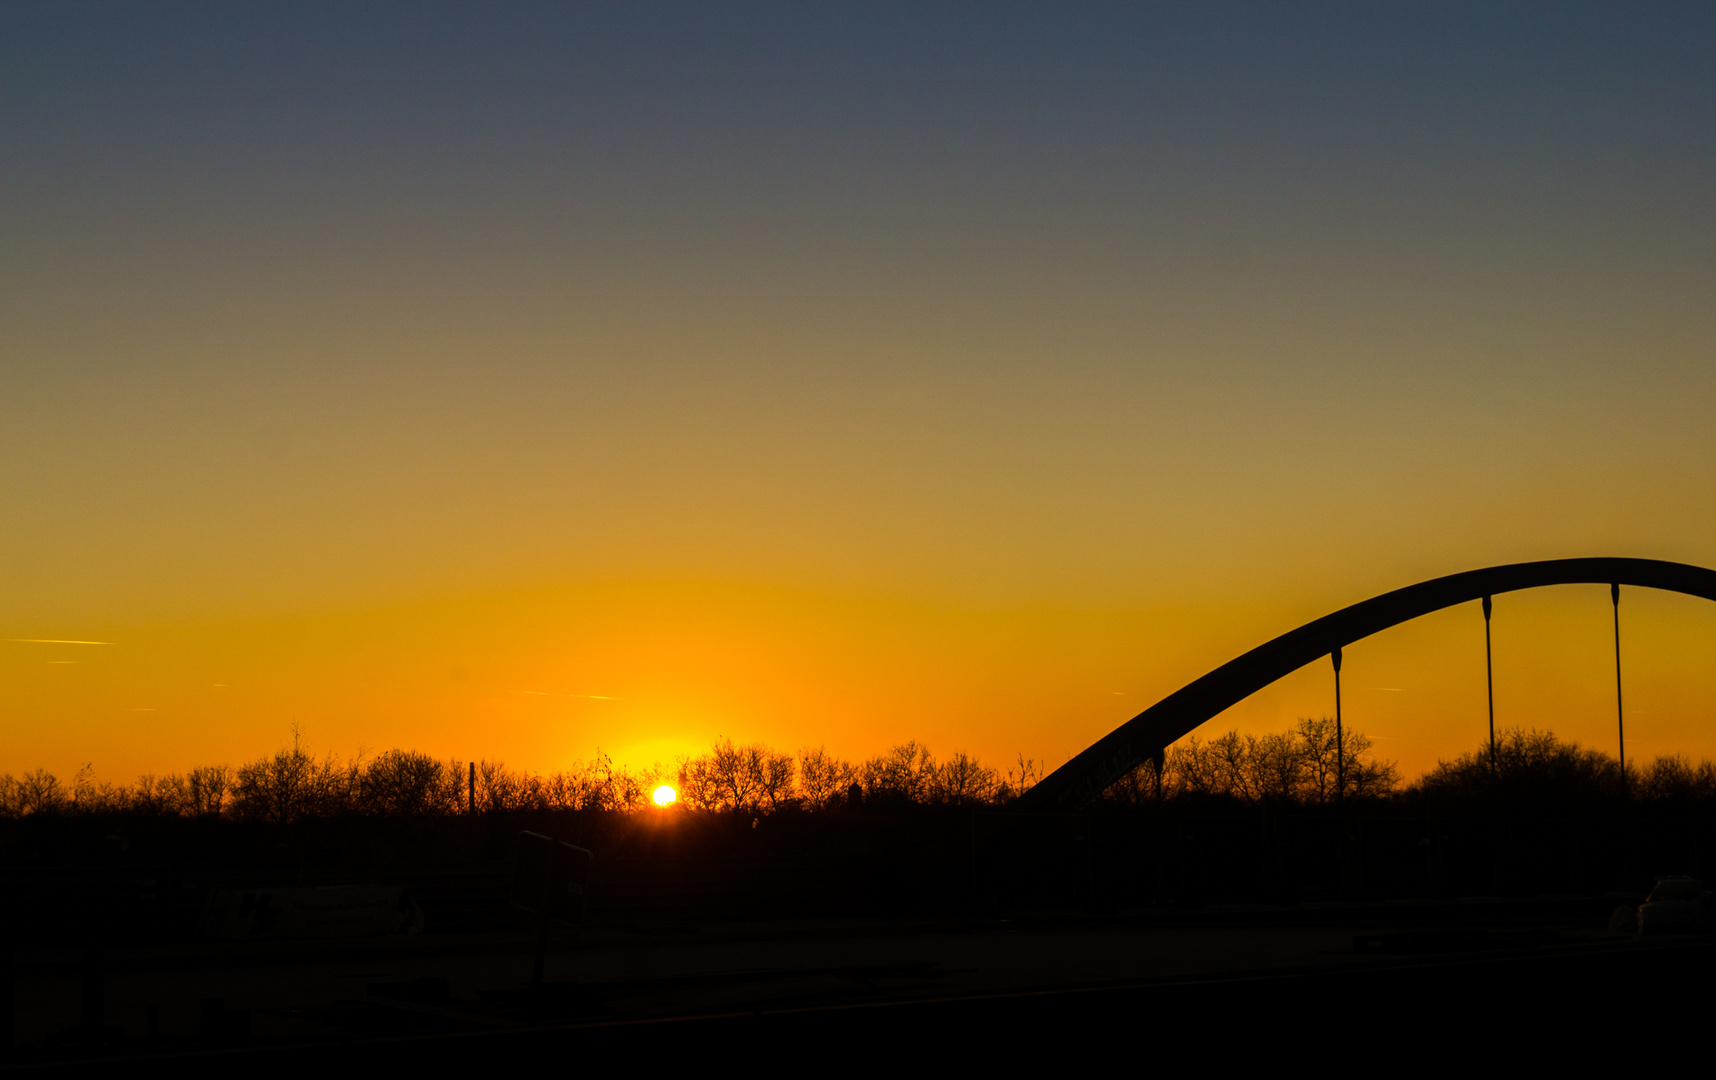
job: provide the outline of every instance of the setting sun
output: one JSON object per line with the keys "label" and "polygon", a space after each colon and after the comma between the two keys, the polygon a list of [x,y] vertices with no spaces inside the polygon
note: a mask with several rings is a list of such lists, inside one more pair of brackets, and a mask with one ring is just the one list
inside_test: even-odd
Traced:
{"label": "setting sun", "polygon": [[673,803],[677,797],[675,789],[667,785],[662,785],[653,790],[653,801],[659,806],[665,807]]}

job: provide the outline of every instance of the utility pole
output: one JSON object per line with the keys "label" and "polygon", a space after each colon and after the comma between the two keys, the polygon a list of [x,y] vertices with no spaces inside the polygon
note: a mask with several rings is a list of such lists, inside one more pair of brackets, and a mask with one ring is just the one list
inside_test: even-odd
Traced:
{"label": "utility pole", "polygon": [[1623,798],[1628,795],[1627,775],[1625,769],[1624,718],[1622,698],[1621,660],[1618,609],[1620,594],[1619,583],[1611,583],[1611,597],[1614,614],[1614,630],[1616,669],[1617,707],[1617,727],[1621,774],[1621,783]]}
{"label": "utility pole", "polygon": [[1335,677],[1337,776],[1336,801],[1338,806],[1344,803],[1344,750],[1343,746],[1340,679],[1342,653],[1340,648],[1336,647],[1331,654]]}
{"label": "utility pole", "polygon": [[1491,649],[1491,631],[1492,597],[1486,594],[1482,599],[1482,610],[1485,622],[1486,656],[1486,679],[1488,696],[1490,768],[1492,780],[1497,776],[1497,760],[1494,719],[1493,682],[1493,665]]}

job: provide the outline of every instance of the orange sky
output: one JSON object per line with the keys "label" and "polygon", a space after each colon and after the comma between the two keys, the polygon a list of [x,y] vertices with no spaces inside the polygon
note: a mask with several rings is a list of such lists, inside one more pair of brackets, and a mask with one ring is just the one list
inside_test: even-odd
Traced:
{"label": "orange sky", "polygon": [[[17,760],[70,772],[87,759],[108,779],[260,754],[277,746],[296,723],[315,748],[343,754],[405,745],[448,756],[479,756],[547,770],[589,758],[599,748],[630,764],[669,763],[722,735],[789,748],[821,744],[855,759],[913,737],[941,750],[966,749],[1000,765],[1020,754],[1057,763],[1161,696],[1299,615],[1282,597],[1209,606],[1107,607],[1038,603],[995,606],[798,588],[631,581],[515,590],[366,608],[220,620],[105,624],[109,647],[8,643],[2,655],[10,707],[35,718],[14,745]],[[1345,717],[1411,773],[1482,739],[1485,726],[1481,615],[1469,604],[1378,635],[1347,650]],[[1538,726],[1608,749],[1614,741],[1613,669],[1607,599],[1601,587],[1565,587],[1499,598],[1496,644],[1499,723]],[[1630,589],[1624,600],[1629,754],[1716,754],[1716,604]],[[1211,723],[1213,730],[1275,731],[1297,716],[1331,711],[1330,673],[1319,663],[1279,682]]]}
{"label": "orange sky", "polygon": [[[398,746],[549,771],[604,751],[629,764],[667,763],[722,736],[864,757],[910,737],[1003,765],[1020,754],[1057,764],[1161,696],[1260,642],[1346,604],[1438,574],[1522,559],[1625,554],[1716,566],[1716,331],[1708,27],[1596,18],[1556,38],[1532,24],[1415,27],[1407,15],[1184,21],[1172,34],[1126,21],[979,28],[931,9],[833,29],[784,16],[734,31],[726,52],[619,15],[451,15],[413,37],[385,24],[310,26],[287,8],[100,27],[12,13],[0,39],[18,43],[0,123],[0,638],[101,640],[101,647],[0,641],[1,771],[95,769],[108,780],[264,754],[300,731],[339,755]],[[1348,650],[1346,716],[1409,774],[1476,744],[1484,730],[1481,618],[1475,605],[1387,632]],[[1610,748],[1614,702],[1608,598],[1595,586],[1497,599],[1497,718]],[[1631,591],[1625,601],[1629,753],[1716,756],[1716,605]],[[1321,667],[1287,678],[1210,725],[1272,731],[1332,706]]]}

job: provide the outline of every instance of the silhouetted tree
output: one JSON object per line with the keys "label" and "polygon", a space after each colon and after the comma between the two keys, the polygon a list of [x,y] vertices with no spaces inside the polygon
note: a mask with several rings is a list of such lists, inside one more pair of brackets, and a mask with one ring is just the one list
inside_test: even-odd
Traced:
{"label": "silhouetted tree", "polygon": [[[1171,747],[1163,765],[1167,795],[1215,795],[1253,802],[1265,799],[1281,802],[1326,803],[1335,799],[1338,769],[1334,722],[1328,718],[1301,718],[1290,732],[1253,736],[1231,731],[1206,743],[1194,735]],[[1339,761],[1344,762],[1346,798],[1364,799],[1386,795],[1398,787],[1399,775],[1393,763],[1376,761],[1371,755],[1371,742],[1362,732],[1345,730]],[[1153,789],[1154,778],[1148,765],[1139,767],[1110,797]]]}
{"label": "silhouetted tree", "polygon": [[231,770],[227,765],[194,767],[184,778],[180,803],[183,813],[195,816],[219,815],[225,806],[228,792],[232,782]]}
{"label": "silhouetted tree", "polygon": [[752,813],[775,809],[793,798],[796,764],[792,756],[773,751],[761,744],[737,746],[728,738],[714,743],[709,754],[681,761],[677,774],[680,798],[693,808]]}
{"label": "silhouetted tree", "polygon": [[362,762],[354,759],[341,766],[330,755],[319,762],[304,749],[298,731],[294,728],[292,745],[270,756],[245,764],[238,769],[233,792],[233,811],[239,817],[254,817],[276,822],[289,822],[301,817],[339,813],[353,808],[362,773]]}
{"label": "silhouetted tree", "polygon": [[501,812],[522,809],[527,805],[527,787],[518,776],[506,770],[503,763],[484,760],[477,763],[477,804],[480,809],[490,812]]}
{"label": "silhouetted tree", "polygon": [[1640,798],[1653,801],[1677,801],[1704,800],[1716,798],[1716,764],[1706,760],[1694,766],[1685,757],[1678,755],[1658,756],[1647,766],[1639,770],[1637,783],[1634,788]]}
{"label": "silhouetted tree", "polygon": [[1293,802],[1303,797],[1306,772],[1305,758],[1300,741],[1293,733],[1276,733],[1257,737],[1248,737],[1249,765],[1253,786],[1258,798],[1281,802]]}
{"label": "silhouetted tree", "polygon": [[92,764],[86,763],[77,773],[73,783],[72,800],[69,809],[77,813],[99,813],[119,811],[129,809],[132,793],[126,789],[118,789],[109,783],[96,781]]}
{"label": "silhouetted tree", "polygon": [[761,748],[759,791],[761,797],[759,801],[770,811],[776,810],[783,805],[794,800],[797,770],[794,756]]}
{"label": "silhouetted tree", "polygon": [[999,777],[994,770],[985,767],[965,752],[957,752],[935,769],[933,797],[935,801],[960,805],[992,802],[1000,783]]}
{"label": "silhouetted tree", "polygon": [[836,758],[820,746],[813,749],[801,749],[798,756],[799,791],[802,803],[809,808],[824,808],[844,799],[847,787],[853,783],[857,771],[850,763]]}
{"label": "silhouetted tree", "polygon": [[1194,734],[1170,748],[1166,761],[1169,794],[1226,794],[1217,760],[1206,745]]}
{"label": "silhouetted tree", "polygon": [[914,802],[930,801],[935,785],[935,763],[927,747],[914,741],[892,747],[887,753],[871,758],[861,767],[860,776],[868,799],[880,798]]}
{"label": "silhouetted tree", "polygon": [[995,801],[1004,802],[1022,795],[1033,787],[1042,775],[1041,762],[1034,759],[1028,759],[1019,754],[1014,765],[1010,768],[995,792]]}
{"label": "silhouetted tree", "polygon": [[129,794],[128,807],[132,812],[153,816],[166,815],[177,815],[181,813],[180,806],[182,779],[173,773],[159,778],[149,774],[140,775]]}
{"label": "silhouetted tree", "polygon": [[1476,797],[1493,794],[1509,800],[1561,803],[1621,795],[1620,763],[1603,753],[1537,730],[1508,729],[1498,733],[1493,774],[1487,745],[1449,761],[1441,761],[1418,781],[1414,788],[1432,797]]}
{"label": "silhouetted tree", "polygon": [[443,764],[426,754],[396,749],[381,753],[363,769],[359,786],[360,805],[369,812],[403,816],[413,816],[447,810],[442,782]]}
{"label": "silhouetted tree", "polygon": [[32,772],[24,774],[17,784],[16,804],[20,815],[27,814],[53,813],[62,809],[67,801],[66,792],[56,777],[39,768]]}

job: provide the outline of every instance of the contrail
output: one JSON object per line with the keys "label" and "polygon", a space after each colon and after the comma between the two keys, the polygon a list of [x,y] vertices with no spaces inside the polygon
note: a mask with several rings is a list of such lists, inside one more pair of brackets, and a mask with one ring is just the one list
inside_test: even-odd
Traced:
{"label": "contrail", "polygon": [[15,639],[4,639],[9,642],[28,643],[71,644],[86,645],[112,645],[117,644],[111,642],[57,639]]}
{"label": "contrail", "polygon": [[600,700],[618,700],[614,697],[603,695],[562,693],[526,690],[517,690],[511,692],[535,696],[556,696]]}

